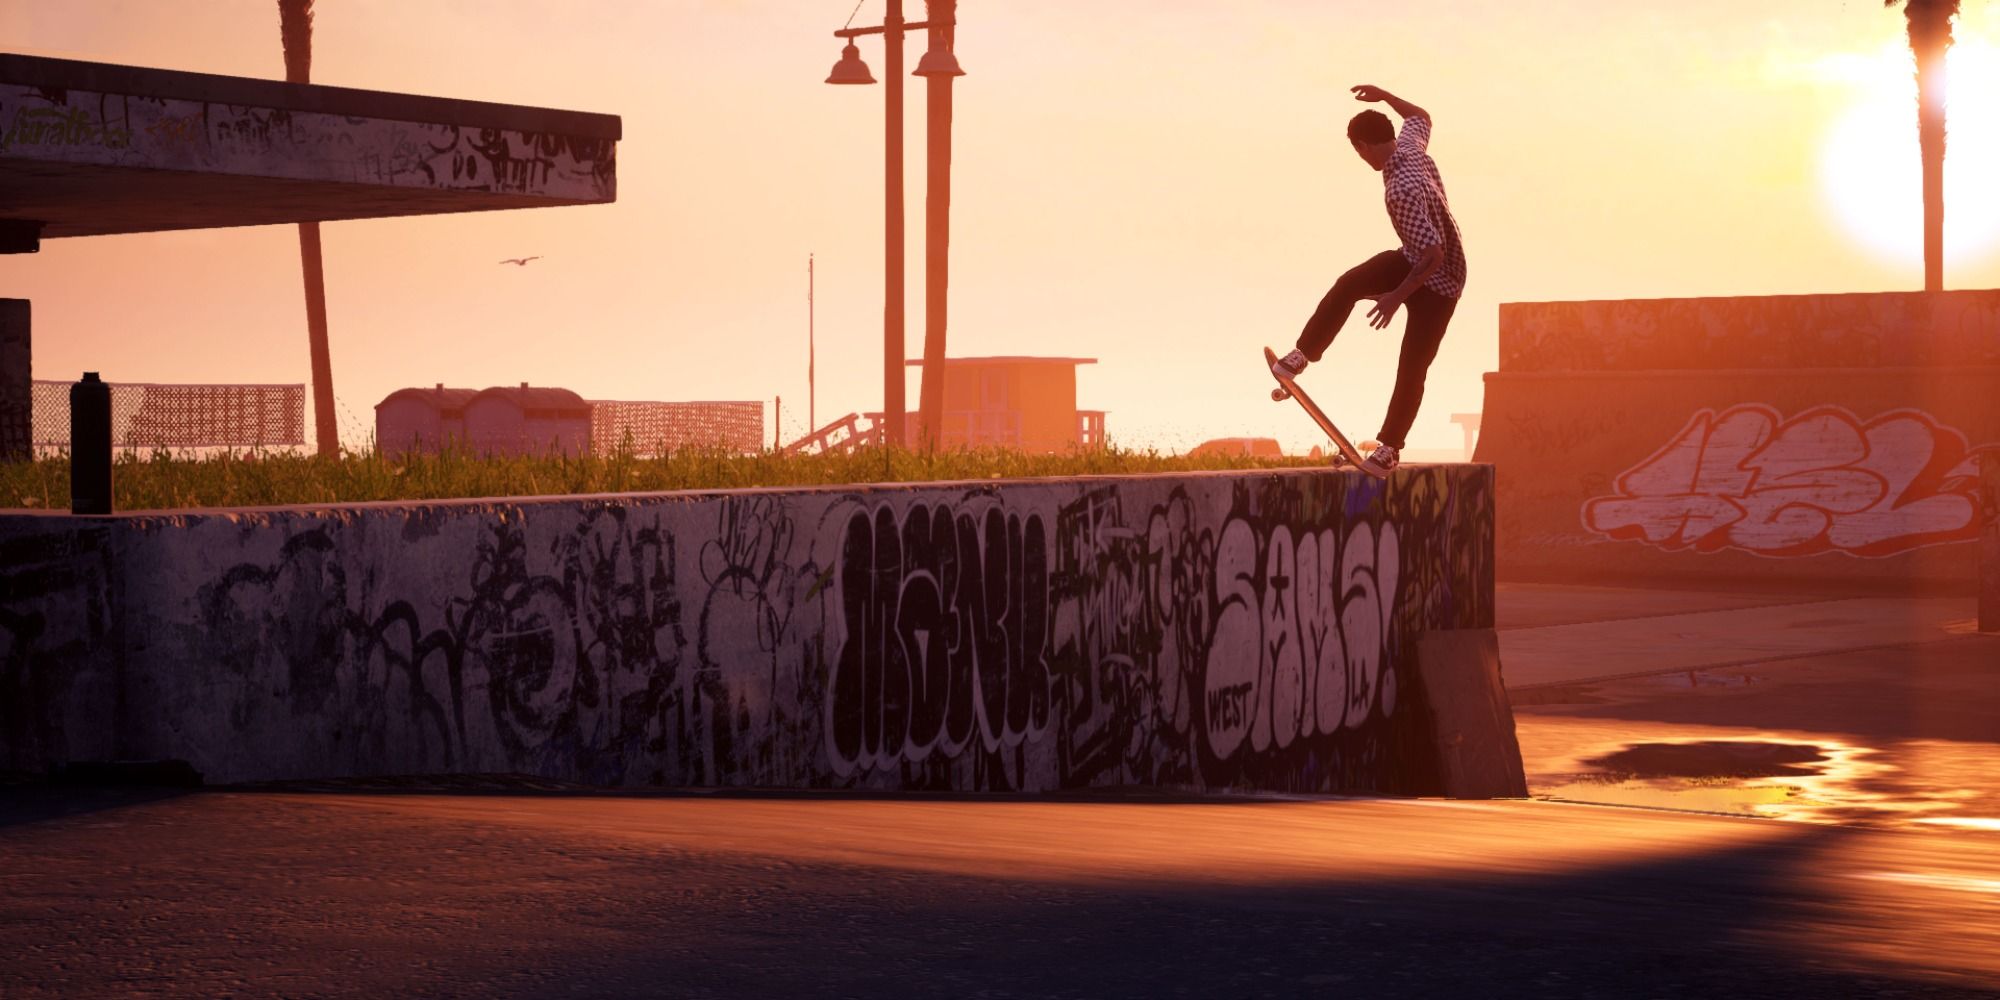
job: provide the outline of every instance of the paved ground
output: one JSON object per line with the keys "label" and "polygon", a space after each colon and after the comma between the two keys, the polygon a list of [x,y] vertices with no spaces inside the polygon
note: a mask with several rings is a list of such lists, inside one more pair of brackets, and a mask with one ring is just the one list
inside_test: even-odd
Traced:
{"label": "paved ground", "polygon": [[1839,599],[1835,596],[1804,593],[1757,593],[1722,591],[1642,590],[1626,588],[1511,582],[1497,584],[1496,627],[1507,631],[1545,626],[1637,619],[1737,609],[1823,603]]}
{"label": "paved ground", "polygon": [[1009,803],[472,795],[198,794],[167,798],[18,789],[0,799],[0,994],[12,998],[100,996],[647,996],[1290,997],[1302,995],[1628,997],[2000,996],[2000,884],[2000,841],[1534,802],[1472,804],[1358,800],[1227,804]]}
{"label": "paved ground", "polygon": [[[2000,997],[2000,637],[1929,634],[1855,649],[1715,666],[1691,640],[1753,607],[1777,621],[1828,620],[1829,597],[1650,593],[1586,588],[1503,589],[1503,639],[1559,624],[1582,630],[1544,650],[1583,650],[1579,636],[1612,634],[1696,656],[1668,671],[1610,681],[1579,676],[1516,690],[1518,728],[1537,801],[982,802],[582,795],[516,781],[452,794],[208,792],[194,794],[17,786],[0,791],[0,997],[186,996],[1157,997],[1161,996]],[[1532,668],[1518,644],[1506,661],[1510,679]],[[1622,808],[1545,800],[1551,797],[1671,808]]]}
{"label": "paved ground", "polygon": [[[1625,592],[1625,616],[1617,616],[1617,599],[1598,587],[1578,594],[1588,618],[1533,627],[1502,627],[1501,652],[1510,688],[1815,657],[1830,653],[1928,643],[1973,635],[1976,631],[1976,601],[1971,598],[1857,598],[1834,600],[1764,598],[1761,603],[1671,613],[1682,595]],[[1707,595],[1714,604],[1731,603],[1729,595]],[[1557,604],[1552,595],[1538,593],[1536,603]]]}
{"label": "paved ground", "polygon": [[[1693,595],[1599,588],[1504,587],[1501,592],[1502,624],[1526,625],[1501,631],[1504,664],[1532,793],[1566,800],[1704,810],[1788,819],[2000,834],[2000,635],[1971,633],[1968,601],[1830,600],[1804,595]],[[1547,625],[1567,606],[1586,612],[1573,625]],[[1763,759],[1782,750],[1797,759],[1776,769]]]}

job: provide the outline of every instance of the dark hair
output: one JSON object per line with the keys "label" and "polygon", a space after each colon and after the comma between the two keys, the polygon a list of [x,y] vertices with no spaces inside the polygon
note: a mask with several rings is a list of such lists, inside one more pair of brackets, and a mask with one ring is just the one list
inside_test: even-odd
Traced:
{"label": "dark hair", "polygon": [[1376,110],[1364,110],[1353,117],[1348,124],[1347,133],[1350,141],[1356,144],[1369,144],[1390,143],[1395,140],[1395,131],[1387,116]]}

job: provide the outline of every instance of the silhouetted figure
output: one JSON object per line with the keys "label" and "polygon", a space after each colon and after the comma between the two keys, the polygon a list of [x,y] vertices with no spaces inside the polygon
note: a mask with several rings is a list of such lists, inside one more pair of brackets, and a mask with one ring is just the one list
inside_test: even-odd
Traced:
{"label": "silhouetted figure", "polygon": [[524,267],[528,262],[542,258],[539,256],[529,256],[527,257],[506,259],[498,262],[502,264],[513,264]]}
{"label": "silhouetted figure", "polygon": [[1370,84],[1351,88],[1359,101],[1386,103],[1404,119],[1400,135],[1385,115],[1371,109],[1356,114],[1348,123],[1348,137],[1361,158],[1384,176],[1386,208],[1403,246],[1374,256],[1343,274],[1322,300],[1297,340],[1297,347],[1273,366],[1295,379],[1310,362],[1318,362],[1360,299],[1375,300],[1367,318],[1373,328],[1386,328],[1400,306],[1409,306],[1394,391],[1378,438],[1379,446],[1365,461],[1385,473],[1395,468],[1421,403],[1426,377],[1464,287],[1467,273],[1466,258],[1437,167],[1426,152],[1432,124],[1427,111]]}

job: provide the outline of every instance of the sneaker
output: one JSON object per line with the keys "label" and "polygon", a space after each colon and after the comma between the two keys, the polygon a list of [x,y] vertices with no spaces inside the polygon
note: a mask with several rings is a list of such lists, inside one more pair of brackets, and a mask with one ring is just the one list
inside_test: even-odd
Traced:
{"label": "sneaker", "polygon": [[[1295,378],[1303,373],[1309,362],[1300,350],[1294,349],[1288,354],[1278,359],[1272,366],[1273,373],[1288,378]],[[1271,398],[1275,401],[1282,401],[1290,398],[1290,392],[1281,385],[1271,389]]]}
{"label": "sneaker", "polygon": [[1364,463],[1367,470],[1385,476],[1399,466],[1399,450],[1393,446],[1383,444],[1376,447]]}

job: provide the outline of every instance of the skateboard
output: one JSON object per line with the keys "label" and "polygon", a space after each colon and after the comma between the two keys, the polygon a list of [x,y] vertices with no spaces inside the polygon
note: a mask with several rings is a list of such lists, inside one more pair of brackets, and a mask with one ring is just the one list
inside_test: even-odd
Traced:
{"label": "skateboard", "polygon": [[1351,441],[1337,428],[1304,390],[1289,376],[1279,374],[1276,368],[1278,356],[1267,346],[1264,353],[1267,368],[1283,389],[1272,391],[1273,400],[1281,400],[1287,395],[1296,400],[1319,427],[1333,442],[1346,462],[1379,479],[1388,479],[1388,473],[1379,471],[1367,465]]}

